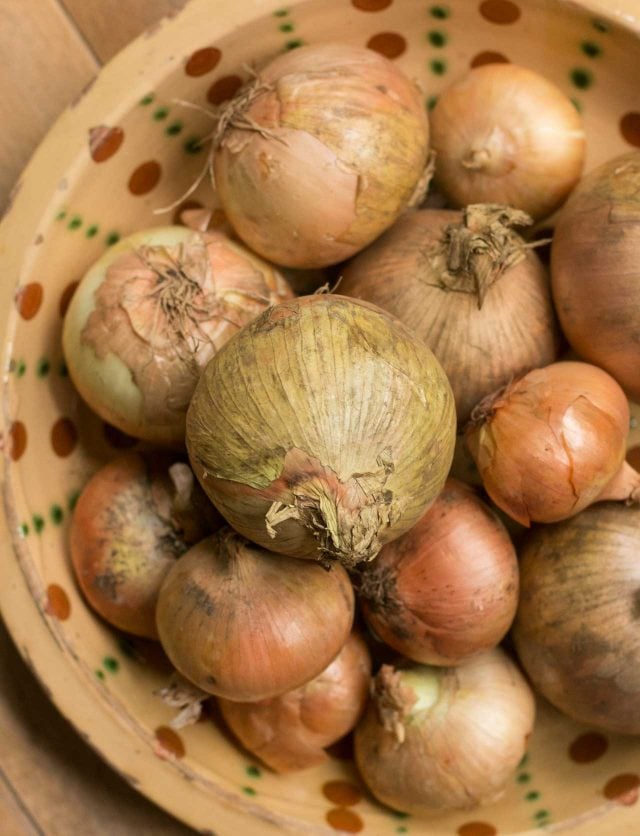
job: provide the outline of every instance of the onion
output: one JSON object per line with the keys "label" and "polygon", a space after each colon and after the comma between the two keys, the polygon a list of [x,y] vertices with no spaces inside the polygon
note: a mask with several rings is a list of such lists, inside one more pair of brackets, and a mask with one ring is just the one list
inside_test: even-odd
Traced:
{"label": "onion", "polygon": [[439,497],[416,525],[406,534],[384,547],[376,560],[363,571],[360,588],[365,619],[377,636],[400,653],[414,661],[438,665],[453,665],[497,645],[507,633],[515,614],[518,598],[518,566],[515,551],[507,532],[497,517],[470,487],[450,478]]}
{"label": "onion", "polygon": [[328,757],[324,750],[354,728],[366,705],[371,677],[371,662],[366,644],[357,634],[352,633],[337,657],[320,675],[301,687],[275,698],[252,703],[243,703],[219,699],[219,703],[224,719],[243,746],[276,772],[287,773],[323,763]]}
{"label": "onion", "polygon": [[435,182],[456,206],[482,202],[506,204],[525,211],[536,219],[543,218],[563,202],[580,177],[584,163],[586,144],[581,118],[568,97],[553,84],[534,71],[512,64],[491,64],[473,69],[443,92],[431,114],[432,145],[436,153]]}
{"label": "onion", "polygon": [[597,367],[578,362],[561,362],[531,372],[481,403],[472,415],[472,423],[467,432],[467,441],[487,491],[495,503],[515,520],[527,526],[532,522],[553,522],[568,518],[594,502],[605,499],[640,500],[640,475],[624,461],[629,423],[629,407],[623,392],[613,378]]}
{"label": "onion", "polygon": [[428,158],[428,121],[420,91],[390,60],[370,50],[345,44],[324,44],[300,48],[277,57],[240,91],[221,115],[214,143],[214,172],[219,199],[238,235],[255,251],[276,263],[291,267],[320,267],[336,263],[354,254],[388,228],[408,205],[420,183]]}
{"label": "onion", "polygon": [[466,422],[472,409],[481,399],[520,374],[555,360],[559,341],[546,271],[528,244],[509,227],[531,223],[529,216],[504,206],[473,205],[460,212],[433,209],[406,213],[393,228],[347,265],[340,287],[341,294],[373,302],[398,317],[414,334],[424,340],[441,363],[453,388],[459,423]]}
{"label": "onion", "polygon": [[88,603],[107,621],[122,630],[143,637],[158,639],[155,621],[155,608],[160,586],[176,559],[220,524],[217,514],[198,486],[188,465],[163,456],[128,453],[117,458],[97,471],[85,486],[75,507],[70,528],[70,546],[72,563],[78,583]]}
{"label": "onion", "polygon": [[396,320],[374,307],[329,294],[305,297],[271,308],[229,341],[206,368],[195,391],[187,417],[187,444],[192,465],[206,492],[233,527],[262,546],[289,556],[341,560],[348,566],[374,557],[382,546],[414,525],[444,484],[453,453],[455,429],[453,398],[446,376],[429,350]]}
{"label": "onion", "polygon": [[411,813],[427,813],[450,809],[467,809],[499,799],[523,755],[534,724],[535,705],[533,694],[516,666],[501,649],[493,649],[455,668],[410,665],[397,669],[384,664],[374,680],[373,698],[367,712],[355,731],[355,758],[360,774],[376,798],[395,809]]}
{"label": "onion", "polygon": [[180,227],[162,227],[138,232],[115,245],[90,268],[74,294],[64,320],[63,347],[71,378],[81,395],[102,418],[128,434],[154,442],[172,444],[183,442],[186,410],[202,368],[229,337],[271,304],[293,296],[282,277],[272,267],[219,232],[199,233]]}
{"label": "onion", "polygon": [[347,574],[341,566],[333,566],[329,572],[317,563],[283,558],[247,541],[227,527],[195,546],[172,567],[161,588],[156,613],[158,631],[164,650],[178,671],[199,688],[212,694],[239,701],[253,701],[279,695],[302,685],[318,675],[338,654],[348,638],[354,615],[354,593]]}
{"label": "onion", "polygon": [[553,294],[562,327],[573,348],[584,358],[608,371],[635,400],[640,399],[640,343],[638,337],[638,312],[640,308],[640,265],[638,259],[640,244],[640,151],[636,150],[613,159],[591,172],[579,185],[561,213],[554,234],[551,257]]}
{"label": "onion", "polygon": [[513,633],[516,649],[533,685],[558,708],[577,721],[619,733],[640,734],[640,639],[638,628],[640,613],[640,509],[606,503],[588,509],[567,521],[533,530],[521,550],[522,594]]}

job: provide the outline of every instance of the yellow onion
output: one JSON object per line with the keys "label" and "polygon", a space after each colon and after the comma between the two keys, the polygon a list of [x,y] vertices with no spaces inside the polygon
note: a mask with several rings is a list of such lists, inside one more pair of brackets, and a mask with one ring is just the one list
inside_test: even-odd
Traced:
{"label": "yellow onion", "polygon": [[551,254],[552,286],[557,312],[565,335],[580,356],[608,371],[634,399],[640,399],[640,342],[638,338],[638,312],[640,308],[640,264],[638,258],[640,247],[640,149],[615,158],[600,166],[583,179],[560,214],[554,235]]}
{"label": "yellow onion", "polygon": [[563,202],[580,177],[584,163],[586,144],[581,118],[569,98],[551,82],[532,70],[512,64],[490,64],[473,69],[443,92],[431,114],[432,145],[436,153],[435,183],[456,206],[485,202],[506,204],[525,211],[535,219],[544,218]]}
{"label": "yellow onion", "polygon": [[205,491],[233,527],[265,548],[295,557],[339,559],[349,566],[374,558],[381,546],[410,528],[439,493],[450,467],[455,437],[455,417],[452,394],[444,372],[428,348],[388,314],[375,307],[330,294],[304,297],[269,309],[226,344],[206,368],[198,384],[187,416],[187,445],[192,465]]}
{"label": "yellow onion", "polygon": [[605,499],[640,500],[640,475],[624,460],[629,423],[629,408],[624,393],[612,377],[597,367],[578,362],[561,362],[531,372],[482,402],[472,414],[472,422],[467,431],[467,442],[487,492],[498,506],[515,520],[526,526],[533,522],[556,522],[576,514],[591,503]]}
{"label": "yellow onion", "polygon": [[535,688],[558,708],[576,721],[620,733],[640,735],[640,641],[638,630],[640,611],[640,509],[612,503],[605,503],[588,509],[569,520],[554,525],[535,527],[521,549],[521,598],[512,636],[521,661]]}
{"label": "yellow onion", "polygon": [[177,444],[184,441],[186,410],[202,368],[228,338],[270,305],[293,296],[286,283],[274,268],[219,232],[200,233],[178,226],[154,228],[135,233],[112,247],[89,269],[77,288],[64,318],[63,348],[70,375],[81,396],[102,418],[132,436],[164,444]]}
{"label": "yellow onion", "polygon": [[368,709],[355,731],[355,759],[361,776],[376,798],[391,807],[404,812],[422,814],[452,809],[468,809],[498,800],[525,752],[534,723],[535,705],[533,694],[519,670],[503,651],[496,648],[453,668],[408,665],[397,668],[384,664],[374,679],[373,696]]}
{"label": "yellow onion", "polygon": [[244,747],[276,772],[285,773],[296,771],[323,763],[328,757],[324,748],[334,743],[353,729],[365,708],[371,679],[371,662],[366,644],[359,635],[353,632],[339,654],[322,673],[301,687],[274,698],[251,703],[234,702],[220,698],[218,702],[227,725]]}
{"label": "yellow onion", "polygon": [[284,558],[247,541],[230,529],[226,528],[193,547],[172,568],[161,587],[156,610],[157,628],[163,648],[178,671],[196,686],[209,693],[243,702],[269,698],[301,686],[318,675],[338,654],[349,636],[354,616],[354,593],[347,574],[341,566],[335,565],[328,571],[317,563]]}
{"label": "yellow onion", "polygon": [[532,223],[526,214],[505,206],[473,205],[460,212],[430,209],[407,213],[387,232],[348,265],[338,289],[344,295],[372,302],[394,314],[431,348],[447,374],[454,393],[459,423],[467,421],[473,407],[484,397],[520,374],[555,360],[559,340],[546,270],[531,248],[511,227]]}
{"label": "yellow onion", "polygon": [[428,121],[420,91],[390,60],[370,50],[345,44],[323,44],[300,48],[276,57],[229,103],[219,120],[213,156],[216,188],[224,210],[239,236],[254,250],[274,262],[290,267],[313,268],[336,263],[354,254],[390,226],[411,201],[421,180],[428,156]]}
{"label": "yellow onion", "polygon": [[87,601],[105,620],[122,630],[146,638],[158,638],[155,621],[155,608],[160,587],[165,577],[178,558],[194,543],[200,540],[221,524],[219,517],[199,487],[188,465],[156,454],[129,453],[122,455],[98,470],[84,487],[74,510],[70,528],[71,559],[77,581]]}
{"label": "yellow onion", "polygon": [[505,637],[514,617],[518,600],[518,565],[515,551],[508,534],[498,518],[470,487],[454,479],[449,479],[439,497],[411,530],[383,548],[375,561],[363,570],[360,586],[364,617],[377,636],[401,654],[414,661],[436,665],[453,665],[495,646]]}

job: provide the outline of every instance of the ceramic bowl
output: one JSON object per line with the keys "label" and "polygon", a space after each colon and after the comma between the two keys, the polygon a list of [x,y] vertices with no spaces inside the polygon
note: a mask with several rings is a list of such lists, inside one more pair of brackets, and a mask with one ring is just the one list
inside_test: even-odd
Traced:
{"label": "ceramic bowl", "polygon": [[[211,119],[206,110],[230,97],[247,76],[249,66],[304,43],[339,40],[381,51],[419,81],[429,108],[442,88],[471,67],[491,61],[516,61],[543,73],[565,91],[583,114],[588,137],[588,167],[640,144],[640,0],[568,2],[555,0],[313,0],[193,0],[181,14],[135,41],[100,74],[91,88],[60,117],[24,173],[0,232],[4,344],[2,387],[3,476],[6,517],[0,595],[3,614],[19,648],[62,711],[90,743],[139,790],[199,831],[219,834],[364,832],[379,835],[486,836],[568,828],[579,834],[640,833],[640,808],[634,808],[640,782],[640,743],[575,725],[542,702],[530,747],[501,802],[489,807],[424,820],[398,815],[376,803],[360,782],[346,748],[335,752],[327,764],[284,779],[269,772],[233,744],[212,718],[176,733],[168,727],[173,712],[152,695],[167,679],[167,668],[152,647],[117,635],[90,612],[77,590],[68,560],[67,530],[75,499],[91,472],[133,442],[100,422],[76,396],[60,353],[61,320],[77,280],[104,250],[135,229],[166,222],[176,211],[159,211],[178,200],[203,170]],[[215,196],[206,180],[188,200],[215,207]]]}

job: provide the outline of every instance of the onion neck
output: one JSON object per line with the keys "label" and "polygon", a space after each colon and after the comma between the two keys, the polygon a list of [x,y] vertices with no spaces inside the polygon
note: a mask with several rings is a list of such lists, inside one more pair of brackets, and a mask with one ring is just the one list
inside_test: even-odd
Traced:
{"label": "onion neck", "polygon": [[613,478],[605,487],[597,499],[598,502],[607,500],[624,501],[630,504],[635,504],[640,502],[640,474],[625,460],[616,475]]}
{"label": "onion neck", "polygon": [[442,699],[446,690],[447,669],[416,665],[406,669],[395,669],[389,665],[382,665],[373,682],[372,693],[379,720],[386,730],[393,734],[397,743],[402,744],[406,737],[406,729],[435,708]]}

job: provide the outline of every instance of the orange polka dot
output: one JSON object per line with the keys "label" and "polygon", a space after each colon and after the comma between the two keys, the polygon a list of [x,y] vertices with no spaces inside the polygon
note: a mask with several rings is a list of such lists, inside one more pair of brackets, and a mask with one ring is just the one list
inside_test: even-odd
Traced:
{"label": "orange polka dot", "polygon": [[514,23],[520,18],[521,12],[518,6],[510,0],[485,0],[481,4],[479,8],[481,15],[487,20],[496,24],[510,24]]}
{"label": "orange polka dot", "polygon": [[362,793],[357,787],[346,781],[338,780],[334,780],[325,783],[322,788],[322,792],[328,800],[337,805],[346,807],[357,804],[362,798]]}
{"label": "orange polka dot", "polygon": [[20,421],[13,421],[9,429],[10,451],[11,460],[15,461],[19,460],[25,451],[27,444],[27,433],[25,425]]}
{"label": "orange polka dot", "polygon": [[500,63],[509,63],[509,59],[501,53],[492,51],[483,51],[474,56],[470,62],[470,67],[473,68],[489,64]]}
{"label": "orange polka dot", "polygon": [[156,740],[155,752],[158,756],[165,759],[169,757],[182,758],[185,754],[185,747],[183,742],[179,735],[173,730],[166,726],[160,726],[155,731],[155,742]]}
{"label": "orange polka dot", "polygon": [[50,584],[46,589],[47,600],[45,606],[45,612],[50,615],[60,620],[65,620],[69,618],[71,610],[69,598],[63,588],[56,584]]}
{"label": "orange polka dot", "polygon": [[77,281],[73,281],[67,285],[60,298],[59,307],[59,312],[61,317],[64,317],[73,296],[78,286],[79,282]]}
{"label": "orange polka dot", "polygon": [[214,47],[206,47],[194,52],[187,61],[185,67],[185,71],[187,75],[195,77],[203,75],[209,72],[215,68],[221,59],[221,54],[220,50]]}
{"label": "orange polka dot", "polygon": [[604,788],[603,793],[607,799],[614,800],[621,804],[629,806],[635,804],[638,798],[638,789],[640,786],[640,777],[635,774],[628,773],[617,775],[608,781]]}
{"label": "orange polka dot", "polygon": [[61,457],[65,457],[71,454],[76,445],[78,437],[76,427],[69,418],[64,417],[57,420],[52,428],[50,437],[52,446],[56,454]]}
{"label": "orange polka dot", "polygon": [[495,836],[498,831],[494,826],[485,822],[477,821],[473,821],[460,826],[457,831],[458,836]]}
{"label": "orange polka dot", "polygon": [[148,193],[156,186],[160,179],[161,173],[161,167],[159,163],[153,159],[142,164],[136,168],[129,178],[128,187],[131,193],[138,196]]}
{"label": "orange polka dot", "polygon": [[243,80],[240,76],[234,75],[228,75],[220,78],[212,84],[207,93],[207,100],[214,105],[218,105],[233,98],[233,97],[243,85]]}
{"label": "orange polka dot", "polygon": [[390,59],[396,58],[406,51],[407,44],[405,38],[399,34],[391,32],[382,32],[371,37],[367,43],[368,48],[381,54]]}
{"label": "orange polka dot", "polygon": [[115,127],[111,128],[102,124],[101,126],[94,127],[89,130],[89,148],[92,159],[96,162],[104,162],[115,154],[122,144],[124,137],[124,131],[119,127]]}
{"label": "orange polka dot", "polygon": [[360,816],[350,809],[343,807],[337,807],[328,811],[326,815],[326,819],[328,823],[333,829],[344,832],[353,833],[358,833],[363,829],[364,823]]}
{"label": "orange polka dot", "polygon": [[19,313],[23,319],[28,320],[32,319],[36,314],[41,306],[43,298],[43,288],[41,284],[36,282],[32,282],[18,288],[15,297],[15,302]]}
{"label": "orange polka dot", "polygon": [[352,0],[353,6],[359,10],[373,12],[383,10],[392,4],[392,0]]}
{"label": "orange polka dot", "polygon": [[569,748],[569,757],[576,763],[589,763],[594,761],[603,756],[608,748],[608,742],[606,737],[600,733],[594,732],[588,732],[577,737],[571,744]]}
{"label": "orange polka dot", "polygon": [[620,120],[619,124],[621,133],[626,142],[636,147],[640,147],[640,112],[627,112]]}

